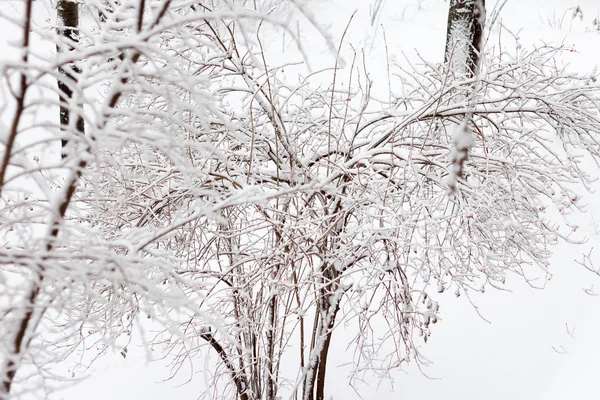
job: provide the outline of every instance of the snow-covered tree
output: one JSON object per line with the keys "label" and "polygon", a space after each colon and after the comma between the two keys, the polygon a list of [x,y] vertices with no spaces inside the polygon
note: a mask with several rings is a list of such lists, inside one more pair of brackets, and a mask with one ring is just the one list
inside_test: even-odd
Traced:
{"label": "snow-covered tree", "polygon": [[[264,11],[244,2],[190,2],[182,0],[82,1],[78,40],[32,26],[32,1],[25,2],[24,19],[16,20],[0,10],[0,16],[21,29],[25,51],[19,60],[3,64],[3,121],[7,121],[0,185],[2,208],[0,231],[5,239],[0,251],[2,399],[45,388],[38,380],[52,378],[47,367],[79,351],[87,361],[109,345],[126,353],[133,327],[163,327],[161,334],[146,338],[172,358],[174,370],[211,352],[217,360],[210,368],[220,398],[274,400],[283,394],[307,400],[325,400],[331,344],[340,325],[354,329],[355,378],[365,370],[388,371],[422,359],[419,344],[427,341],[440,312],[436,294],[450,289],[460,296],[502,285],[508,273],[522,274],[530,266],[547,269],[551,245],[563,237],[546,213],[551,207],[565,214],[580,203],[570,184],[589,181],[578,160],[583,153],[600,162],[597,77],[570,74],[552,61],[561,48],[518,49],[509,63],[489,55],[474,91],[473,79],[448,79],[448,68],[397,69],[397,94],[385,102],[372,97],[368,68],[354,59],[347,70],[337,69],[329,87],[315,74],[297,79],[286,78],[283,70],[294,66],[271,64],[263,30],[288,29],[283,7],[297,7],[311,19],[299,1],[291,5],[270,2]],[[456,139],[445,131],[460,124],[469,113],[469,155],[453,173]],[[85,132],[56,118],[60,106],[84,118]],[[57,146],[65,136],[75,150],[62,160]],[[75,79],[58,72],[72,65],[82,65]],[[57,80],[68,84],[72,94],[59,99]],[[29,47],[31,31],[46,48]],[[47,55],[56,41],[67,50]]]}

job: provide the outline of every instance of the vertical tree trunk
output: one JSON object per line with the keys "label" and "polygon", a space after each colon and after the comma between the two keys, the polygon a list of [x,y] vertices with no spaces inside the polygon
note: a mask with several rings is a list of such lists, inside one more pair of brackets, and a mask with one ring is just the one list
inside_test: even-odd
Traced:
{"label": "vertical tree trunk", "polygon": [[[38,283],[34,281],[28,297],[23,300],[29,302],[28,307],[23,311],[23,315],[20,321],[16,325],[17,328],[12,342],[9,346],[8,354],[4,354],[5,359],[0,368],[0,400],[8,400],[13,383],[22,358],[22,349],[27,346],[27,342],[26,338],[30,322],[32,321],[33,310],[39,291],[39,287]],[[22,60],[24,69],[21,73],[19,86],[20,86],[18,97],[16,97],[17,103],[10,133],[6,143],[5,152],[0,169],[0,191],[3,189],[7,167],[9,163],[13,146],[15,142],[18,131],[19,124],[23,115],[23,111],[25,107],[25,98],[28,87],[27,76],[24,72],[29,60],[30,31],[32,12],[32,0],[25,1],[25,8],[23,28],[23,43],[22,41],[23,53]]]}
{"label": "vertical tree trunk", "polygon": [[457,75],[461,75],[471,77],[476,73],[479,60],[480,52],[482,48],[482,37],[485,20],[485,0],[450,0],[450,4],[448,17],[447,36],[445,54],[445,62],[448,63],[449,69]]}
{"label": "vertical tree trunk", "polygon": [[325,400],[325,382],[328,356],[336,317],[339,310],[339,301],[336,301],[334,305],[330,305],[334,308],[328,313],[330,314],[325,335],[322,349],[319,357],[319,361],[316,382],[316,400]]}
{"label": "vertical tree trunk", "polygon": [[[58,0],[57,7],[57,16],[58,30],[59,34],[65,38],[66,44],[57,44],[57,51],[59,54],[64,52],[65,48],[69,51],[74,50],[74,44],[78,42],[79,12],[78,2],[70,0]],[[60,112],[60,126],[63,133],[69,129],[71,118],[71,101],[73,94],[73,87],[77,82],[78,76],[81,72],[75,63],[70,63],[65,66],[59,66],[59,75],[65,78],[58,80]],[[84,121],[81,114],[81,109],[76,116],[75,129],[78,134],[84,135]],[[64,159],[67,155],[66,147],[69,141],[64,137],[61,141],[61,154]]]}
{"label": "vertical tree trunk", "polygon": [[309,362],[310,367],[307,372],[304,380],[302,400],[325,400],[325,383],[328,356],[337,314],[340,308],[341,294],[338,280],[339,275],[334,266],[329,264],[322,267],[322,280],[323,286],[320,290],[319,303],[316,311],[314,331],[311,346],[311,353],[315,350],[316,347],[320,347],[317,354],[310,357]]}
{"label": "vertical tree trunk", "polygon": [[266,335],[267,342],[266,375],[265,383],[266,387],[266,400],[275,400],[276,388],[274,364],[275,334],[275,320],[277,300],[277,296],[274,294],[269,302],[267,318]]}
{"label": "vertical tree trunk", "polygon": [[[483,31],[485,23],[485,0],[451,0],[448,17],[447,36],[445,55],[445,61],[448,65],[448,71],[450,75],[460,79],[473,77],[478,73],[482,48]],[[458,179],[462,177],[464,164],[468,158],[469,151],[475,143],[475,139],[470,130],[472,113],[468,112],[464,116],[463,122],[459,124],[452,124],[451,130],[455,146],[450,158],[451,165],[449,169],[448,185],[452,192],[456,190]],[[453,102],[465,102],[472,97],[475,87],[473,84],[470,95],[455,97]]]}

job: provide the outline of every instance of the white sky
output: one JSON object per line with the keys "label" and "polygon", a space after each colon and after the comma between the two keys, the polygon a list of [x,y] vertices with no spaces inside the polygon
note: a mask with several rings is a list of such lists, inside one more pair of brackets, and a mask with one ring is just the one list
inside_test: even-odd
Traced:
{"label": "white sky", "polygon": [[[414,367],[394,375],[394,390],[385,382],[378,387],[378,380],[372,379],[359,388],[364,398],[381,400],[446,398],[468,400],[522,399],[557,400],[576,398],[587,399],[598,398],[597,376],[600,370],[600,297],[587,296],[581,288],[595,284],[600,289],[600,279],[585,271],[573,261],[593,246],[600,247],[600,207],[600,196],[588,196],[590,215],[579,218],[580,232],[589,236],[589,241],[581,247],[559,245],[550,268],[554,276],[543,291],[531,289],[517,277],[507,280],[507,286],[513,293],[490,291],[473,299],[489,323],[480,318],[464,296],[457,299],[449,292],[441,298],[441,321],[436,325],[429,343],[421,349],[434,364],[423,371],[432,379],[427,378]],[[600,17],[600,3],[596,0],[509,0],[501,15],[503,23],[526,44],[547,41],[559,41],[575,50],[569,60],[577,71],[587,71],[599,61],[600,33],[586,33],[595,17]],[[204,382],[202,376],[195,376],[192,383],[176,388],[185,377],[158,384],[169,372],[158,361],[147,367],[143,361],[134,361],[145,353],[132,349],[127,361],[117,354],[110,354],[96,365],[92,378],[73,388],[56,395],[54,399],[156,399],[175,398],[179,400],[196,399]],[[399,62],[405,57],[415,60],[416,52],[428,62],[440,62],[443,57],[448,2],[443,0],[386,0],[379,21],[385,30],[389,52]],[[313,2],[313,13],[337,42],[352,12],[359,9],[348,35],[349,41],[357,47],[366,46],[370,71],[377,84],[386,85],[381,30],[369,28],[369,2],[365,0],[324,0]],[[341,367],[329,370],[328,389],[335,400],[359,398],[347,384],[347,369]],[[310,48],[314,68],[331,65],[333,59],[314,30],[308,27],[301,31]],[[331,367],[344,362],[344,340],[335,340]],[[575,5],[582,6],[584,21],[570,19],[573,12],[566,10]],[[291,56],[292,48],[288,46],[285,53],[272,58]],[[279,35],[270,45],[281,49]],[[553,347],[567,353],[560,355]],[[488,0],[490,11],[494,2]],[[600,264],[600,249],[596,259]]]}

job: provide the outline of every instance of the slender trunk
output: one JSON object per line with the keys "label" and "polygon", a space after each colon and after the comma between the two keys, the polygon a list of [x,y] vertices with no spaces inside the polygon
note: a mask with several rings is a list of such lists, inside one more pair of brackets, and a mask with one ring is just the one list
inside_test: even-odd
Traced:
{"label": "slender trunk", "polygon": [[[26,346],[26,339],[30,324],[33,319],[33,312],[40,289],[39,282],[33,281],[29,292],[27,300],[29,304],[19,324],[14,340],[12,349],[8,355],[0,371],[2,383],[0,390],[0,400],[8,400],[14,379],[19,366],[23,347]],[[0,169],[0,191],[3,189],[6,172],[18,131],[18,126],[24,110],[25,100],[28,85],[26,74],[22,72],[20,78],[20,90],[17,100],[17,105],[7,143],[6,142],[5,152]],[[28,61],[30,30],[33,0],[27,0],[25,4],[25,10],[23,32],[23,55],[22,60],[24,65],[27,65]]]}
{"label": "slender trunk", "polygon": [[34,310],[40,290],[40,284],[43,277],[40,273],[39,280],[32,283],[27,301],[29,303],[19,324],[19,327],[14,339],[13,348],[4,366],[4,373],[2,377],[2,392],[0,392],[0,400],[5,400],[9,399],[10,391],[17,371],[19,367],[22,351],[28,344],[27,335],[31,324],[34,319]]}
{"label": "slender trunk", "polygon": [[[299,346],[300,366],[302,371],[304,371],[305,365],[304,350],[305,352],[305,331],[304,318],[303,313],[299,312],[299,327],[300,331],[299,340]],[[302,310],[302,303],[300,299],[298,280],[295,264],[293,260],[291,261],[292,269],[292,275],[294,288],[294,292],[296,299],[297,307],[298,311]],[[298,394],[297,390],[294,394],[294,399],[297,400],[298,398]]]}
{"label": "slender trunk", "polygon": [[303,389],[302,400],[314,400],[314,391],[315,377],[318,365],[318,356],[316,357],[312,354],[317,343],[318,338],[319,326],[321,311],[320,305],[322,301],[318,301],[316,308],[311,337],[310,352],[308,359],[308,367],[303,382]]}
{"label": "slender trunk", "polygon": [[319,294],[320,299],[318,308],[316,312],[315,326],[313,329],[313,339],[311,345],[311,353],[319,346],[318,355],[311,354],[309,361],[310,366],[308,370],[304,381],[303,396],[303,400],[324,400],[325,381],[328,355],[337,313],[339,310],[340,298],[341,294],[339,285],[337,280],[339,276],[333,265],[325,265],[322,270],[322,287]]}
{"label": "slender trunk", "polygon": [[333,328],[335,324],[335,320],[339,307],[339,300],[331,307],[334,307],[328,319],[323,346],[320,353],[316,383],[316,400],[324,400],[325,381],[327,364],[328,354],[333,332]]}
{"label": "slender trunk", "polygon": [[[17,103],[15,112],[8,137],[6,141],[4,154],[2,158],[2,162],[0,166],[0,192],[3,189],[6,178],[6,173],[18,132],[19,125],[25,108],[25,99],[28,86],[27,77],[25,72],[21,72],[19,82],[19,92],[16,98]],[[25,4],[25,13],[23,31],[23,52],[22,61],[24,67],[28,64],[30,32],[32,9],[32,4],[33,0],[27,0]]]}
{"label": "slender trunk", "polygon": [[[246,369],[244,361],[244,354],[246,353],[243,349],[247,348],[246,343],[250,343],[246,334],[247,330],[244,331],[240,322],[242,317],[242,309],[245,305],[238,289],[237,288],[244,285],[238,278],[234,268],[234,254],[239,253],[237,245],[233,238],[229,237],[227,232],[231,232],[234,228],[231,222],[234,217],[224,212],[222,216],[225,220],[230,221],[228,225],[222,229],[227,257],[227,264],[226,269],[232,269],[232,283],[235,288],[232,294],[233,309],[237,331],[236,337],[238,341],[237,352],[238,362],[237,371],[234,364],[232,355],[230,360],[224,349],[215,347],[211,340],[214,341],[213,336],[202,337],[209,342],[213,348],[218,351],[226,366],[231,371],[232,379],[237,389],[239,399],[250,399],[252,396],[251,383],[248,378],[252,379],[252,374],[248,375]],[[250,368],[252,368],[252,359],[250,363]],[[143,14],[140,12],[140,19]],[[141,29],[141,25],[137,26]]]}
{"label": "slender trunk", "polygon": [[[447,38],[445,56],[445,61],[448,65],[448,75],[461,79],[474,77],[478,73],[483,42],[483,32],[485,21],[485,0],[451,0],[448,17]],[[448,185],[451,192],[456,191],[459,178],[463,176],[463,169],[471,148],[476,143],[470,128],[473,113],[469,112],[464,115],[462,123],[458,124],[452,124],[450,131],[453,136],[455,146],[450,158],[451,165],[449,169]],[[470,92],[466,96],[453,97],[453,103],[472,102],[475,94],[475,85],[473,85]]]}
{"label": "slender trunk", "polygon": [[445,55],[445,62],[448,63],[449,69],[457,75],[465,75],[471,77],[476,74],[477,67],[482,46],[482,38],[485,19],[485,0],[451,0],[449,9]]}
{"label": "slender trunk", "polygon": [[[78,80],[78,76],[81,72],[78,66],[74,63],[69,63],[68,65],[59,67],[59,74],[63,79],[58,80],[60,113],[60,123],[61,131],[65,134],[70,128],[71,117],[72,109],[71,100],[73,96],[73,89]],[[79,11],[79,7],[77,2],[70,0],[58,0],[57,7],[57,21],[59,26],[58,30],[60,35],[64,37],[68,46],[57,44],[57,52],[60,54],[65,51],[65,46],[71,52],[74,48],[74,44],[78,43]],[[76,119],[74,127],[78,135],[84,135],[84,122],[81,112],[81,106],[77,106]],[[67,155],[66,147],[69,141],[64,137],[61,141],[61,154],[64,159]]]}
{"label": "slender trunk", "polygon": [[267,354],[266,367],[267,371],[266,382],[266,400],[274,400],[276,391],[275,388],[274,374],[275,376],[273,357],[274,357],[275,339],[275,317],[277,296],[273,295],[269,303],[269,310],[268,308],[266,335],[267,343]]}
{"label": "slender trunk", "polygon": [[339,300],[334,292],[330,292],[323,296],[323,303],[329,303],[329,306],[324,306],[322,311],[318,312],[319,316],[318,321],[319,326],[314,329],[318,331],[315,347],[321,345],[317,355],[311,355],[309,362],[310,366],[308,370],[304,381],[303,396],[303,400],[324,400],[325,383],[328,355],[337,313],[339,309]]}
{"label": "slender trunk", "polygon": [[250,400],[248,393],[248,384],[244,374],[237,371],[234,365],[231,361],[227,353],[223,347],[216,340],[210,331],[201,334],[200,337],[207,341],[211,347],[215,350],[222,360],[226,367],[229,371],[232,377],[232,379],[236,387],[237,394],[241,400]]}

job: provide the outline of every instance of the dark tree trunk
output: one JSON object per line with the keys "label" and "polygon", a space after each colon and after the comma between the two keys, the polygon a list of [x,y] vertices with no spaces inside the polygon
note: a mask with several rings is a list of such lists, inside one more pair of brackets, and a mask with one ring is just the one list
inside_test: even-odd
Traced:
{"label": "dark tree trunk", "polygon": [[[474,76],[478,73],[483,45],[482,41],[485,22],[485,0],[450,0],[445,58],[449,74],[457,78],[469,78]],[[450,158],[452,164],[449,171],[449,187],[452,192],[456,190],[457,180],[462,177],[464,165],[468,158],[469,152],[475,141],[470,129],[472,112],[468,111],[464,116],[462,126],[454,124],[451,130],[454,137],[455,147]],[[466,98],[454,98],[454,101],[465,101]],[[472,85],[471,90],[475,91],[475,85]]]}
{"label": "dark tree trunk", "polygon": [[325,400],[325,382],[327,366],[328,355],[335,323],[335,319],[339,310],[339,301],[333,306],[336,307],[332,310],[330,320],[327,327],[326,335],[324,339],[323,347],[320,354],[317,374],[316,385],[316,400]]}
{"label": "dark tree trunk", "polygon": [[[65,38],[66,46],[65,43],[57,45],[57,53],[62,53],[66,50],[70,51],[74,49],[74,45],[78,42],[79,12],[78,2],[68,0],[58,0],[57,7],[57,21],[59,26],[58,30],[59,34]],[[69,128],[71,117],[71,100],[73,96],[73,88],[77,83],[78,76],[81,72],[79,68],[73,62],[67,65],[59,67],[59,73],[63,78],[58,81],[60,109],[60,121],[61,131],[66,132]],[[79,110],[75,124],[76,133],[84,135],[84,121],[81,114],[81,110]],[[64,159],[67,154],[66,148],[68,141],[64,137],[61,141],[61,154]]]}
{"label": "dark tree trunk", "polygon": [[476,74],[478,66],[480,53],[482,49],[482,39],[485,20],[485,0],[450,0],[450,4],[448,18],[446,48],[445,49],[445,62],[449,64],[449,69],[458,75],[466,75],[470,77]]}
{"label": "dark tree trunk", "polygon": [[[322,269],[324,286],[320,291],[320,303],[317,307],[314,331],[311,346],[311,354],[315,347],[317,341],[322,341],[321,348],[315,359],[308,361],[312,364],[307,373],[304,380],[303,395],[303,400],[325,400],[325,387],[328,356],[337,314],[340,308],[340,300],[339,284],[338,280],[340,275],[331,264]],[[318,331],[315,338],[314,333]]]}
{"label": "dark tree trunk", "polygon": [[[23,348],[28,346],[27,335],[32,319],[33,313],[40,287],[38,282],[33,282],[29,295],[24,301],[29,300],[28,308],[25,311],[20,321],[16,325],[17,327],[12,344],[8,344],[8,354],[4,354],[4,359],[0,368],[0,400],[8,400],[15,377],[21,361]],[[20,88],[18,96],[16,97],[17,103],[10,132],[6,143],[5,152],[0,169],[0,190],[4,187],[6,170],[10,160],[12,149],[18,133],[18,129],[25,107],[25,99],[28,86],[27,77],[24,72],[29,60],[30,31],[32,15],[32,0],[25,1],[25,12],[23,28],[23,39],[22,46],[24,50],[22,60],[24,66],[20,78]]]}

